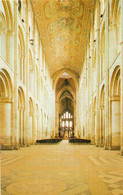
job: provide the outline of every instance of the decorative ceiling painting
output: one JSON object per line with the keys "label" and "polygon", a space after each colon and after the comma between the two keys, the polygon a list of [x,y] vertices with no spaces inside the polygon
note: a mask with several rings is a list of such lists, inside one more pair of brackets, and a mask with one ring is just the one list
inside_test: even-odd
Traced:
{"label": "decorative ceiling painting", "polygon": [[91,13],[94,7],[94,0],[38,0],[32,0],[32,4],[36,17],[39,29],[41,34],[43,47],[45,48],[46,61],[50,69],[52,75],[57,71],[64,68],[68,68],[74,71],[80,75],[85,49],[87,32],[89,27],[89,22]]}

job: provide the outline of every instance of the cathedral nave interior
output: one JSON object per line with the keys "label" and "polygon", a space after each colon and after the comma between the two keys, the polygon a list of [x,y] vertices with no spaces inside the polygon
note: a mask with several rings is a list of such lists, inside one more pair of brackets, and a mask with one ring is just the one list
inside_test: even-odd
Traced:
{"label": "cathedral nave interior", "polygon": [[118,153],[119,157],[123,155],[123,0],[31,0],[0,0],[0,140],[2,152],[9,150],[12,152],[21,150],[23,148],[37,146],[37,140],[55,140],[59,139],[66,143],[71,139],[85,142],[89,140],[89,145],[101,150],[108,151],[110,155],[114,152]]}

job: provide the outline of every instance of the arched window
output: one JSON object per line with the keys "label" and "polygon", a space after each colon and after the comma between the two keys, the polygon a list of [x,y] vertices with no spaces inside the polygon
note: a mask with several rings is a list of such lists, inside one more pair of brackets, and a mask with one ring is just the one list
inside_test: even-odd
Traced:
{"label": "arched window", "polygon": [[20,79],[20,72],[21,60],[21,51],[20,44],[18,44],[18,74]]}
{"label": "arched window", "polygon": [[66,112],[66,118],[68,118],[68,112]]}
{"label": "arched window", "polygon": [[70,127],[72,127],[72,121],[70,121]]}
{"label": "arched window", "polygon": [[62,121],[62,127],[66,126],[64,125],[64,121]]}
{"label": "arched window", "polygon": [[13,46],[14,42],[13,37],[14,37],[13,32],[13,16],[12,7],[10,3],[10,1],[0,1],[0,57],[1,55],[3,59],[6,60],[9,65],[13,66],[14,53],[11,49],[14,45]]}
{"label": "arched window", "polygon": [[24,39],[22,31],[22,30],[19,26],[19,31],[18,36],[19,36],[18,51],[18,74],[20,79],[24,84],[25,82],[25,48]]}
{"label": "arched window", "polygon": [[117,0],[112,0],[111,6],[110,17],[110,39],[111,45],[110,50],[111,48],[112,57],[114,57],[113,61],[115,59],[118,54],[120,48],[121,36],[121,8],[119,4],[119,0],[115,1]]}
{"label": "arched window", "polygon": [[61,120],[60,124],[63,126],[61,127],[73,127],[73,115],[69,112],[68,111],[64,112],[60,117],[60,122]]}

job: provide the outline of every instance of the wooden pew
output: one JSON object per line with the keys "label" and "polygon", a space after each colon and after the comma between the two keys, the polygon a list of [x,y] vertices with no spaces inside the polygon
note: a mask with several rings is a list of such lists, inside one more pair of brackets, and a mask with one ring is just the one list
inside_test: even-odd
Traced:
{"label": "wooden pew", "polygon": [[59,138],[58,139],[54,138],[56,139],[46,139],[36,140],[36,143],[39,144],[56,144],[60,142],[61,141],[63,140]]}
{"label": "wooden pew", "polygon": [[80,144],[90,144],[91,142],[91,140],[87,139],[73,138],[69,138],[69,143]]}

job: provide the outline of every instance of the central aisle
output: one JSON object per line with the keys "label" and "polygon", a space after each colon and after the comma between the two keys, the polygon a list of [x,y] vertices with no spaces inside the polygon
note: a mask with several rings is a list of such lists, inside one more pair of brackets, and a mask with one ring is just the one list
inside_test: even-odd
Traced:
{"label": "central aisle", "polygon": [[[54,195],[58,194],[63,195],[102,195],[121,194],[118,192],[123,192],[122,186],[123,182],[123,158],[119,154],[119,152],[113,151],[105,151],[104,149],[89,145],[75,145],[69,144],[67,140],[65,140],[56,145],[38,145],[32,146],[28,148],[22,148],[16,151],[2,151],[2,194],[9,195],[7,194],[18,195]],[[120,183],[118,188],[118,182]],[[114,184],[117,182],[117,185]]]}

